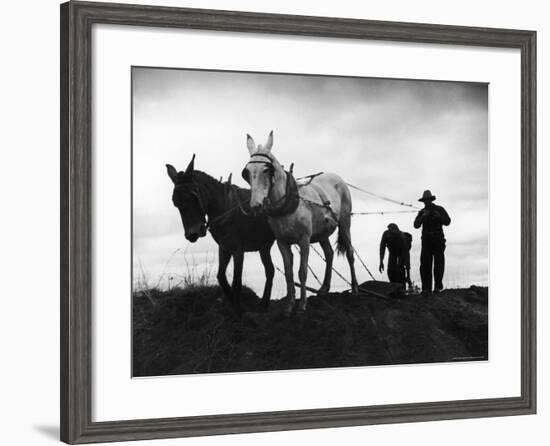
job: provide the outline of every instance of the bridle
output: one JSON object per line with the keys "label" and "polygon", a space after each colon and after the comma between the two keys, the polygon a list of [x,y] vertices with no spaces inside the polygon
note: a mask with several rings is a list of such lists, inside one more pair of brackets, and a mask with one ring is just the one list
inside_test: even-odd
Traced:
{"label": "bridle", "polygon": [[[262,164],[268,167],[270,178],[270,192],[272,186],[274,174],[275,174],[275,167],[272,158],[266,154],[258,153],[251,154],[251,158],[256,157],[262,157],[267,159],[269,161],[251,159],[247,164]],[[246,165],[241,174],[241,175],[248,184],[250,181],[249,177],[249,173]]]}
{"label": "bridle", "polygon": [[206,217],[207,214],[200,194],[198,188],[194,182],[191,187],[188,184],[182,183],[179,184],[175,184],[174,189],[174,193],[179,190],[188,190],[190,194],[191,195],[195,198],[202,214]]}
{"label": "bridle", "polygon": [[[210,230],[215,224],[222,223],[225,221],[228,216],[238,208],[244,215],[248,215],[243,206],[236,192],[230,184],[224,184],[224,206],[225,212],[213,218],[210,218],[203,203],[202,197],[196,184],[192,182],[192,186],[184,183],[182,184],[176,184],[174,188],[174,192],[181,190],[188,190],[189,192],[196,200],[200,210],[204,217],[206,229]],[[228,209],[228,202],[233,197],[237,203],[236,205]]]}
{"label": "bridle", "polygon": [[[295,211],[299,203],[299,197],[296,182],[292,174],[293,166],[292,163],[290,169],[287,173],[287,178],[285,190],[285,194],[274,202],[272,202],[270,197],[274,184],[275,166],[272,158],[266,154],[258,153],[253,153],[250,158],[257,157],[265,158],[269,161],[252,159],[246,164],[262,164],[268,166],[269,181],[269,185],[267,194],[264,200],[264,205],[267,215],[272,217],[286,215]],[[244,180],[250,184],[249,173],[246,165],[241,174]]]}
{"label": "bridle", "polygon": [[[246,164],[261,164],[265,165],[268,169],[269,181],[269,185],[267,194],[267,198],[270,199],[271,192],[274,184],[275,166],[271,157],[266,154],[260,153],[255,153],[251,155],[251,160]],[[241,174],[243,178],[246,182],[250,184],[249,172],[246,165]],[[262,160],[257,160],[252,158],[259,157],[266,158],[268,161]]]}

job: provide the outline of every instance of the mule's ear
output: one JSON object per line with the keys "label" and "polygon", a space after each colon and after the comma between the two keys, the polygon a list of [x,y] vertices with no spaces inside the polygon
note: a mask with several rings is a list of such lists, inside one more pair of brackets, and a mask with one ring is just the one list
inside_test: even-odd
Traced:
{"label": "mule's ear", "polygon": [[265,150],[269,152],[271,151],[273,144],[273,130],[272,130],[269,135],[266,143],[264,147]]}
{"label": "mule's ear", "polygon": [[248,133],[247,135],[247,147],[251,156],[253,154],[257,151],[257,147],[256,144],[253,139]]}
{"label": "mule's ear", "polygon": [[166,164],[167,171],[168,175],[173,182],[174,183],[176,183],[177,174],[178,174],[177,170],[170,164]]}
{"label": "mule's ear", "polygon": [[185,171],[184,176],[185,178],[190,180],[193,178],[194,166],[195,154],[193,154],[193,156],[190,162]]}

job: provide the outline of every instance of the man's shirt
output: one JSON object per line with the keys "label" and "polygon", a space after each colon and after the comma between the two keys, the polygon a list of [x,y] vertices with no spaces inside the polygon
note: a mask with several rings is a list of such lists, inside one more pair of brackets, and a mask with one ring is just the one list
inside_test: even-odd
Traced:
{"label": "man's shirt", "polygon": [[443,226],[447,226],[450,224],[451,220],[445,209],[441,206],[435,205],[431,205],[430,207],[420,210],[414,222],[414,226],[417,230],[422,225],[422,235],[435,237],[444,238]]}

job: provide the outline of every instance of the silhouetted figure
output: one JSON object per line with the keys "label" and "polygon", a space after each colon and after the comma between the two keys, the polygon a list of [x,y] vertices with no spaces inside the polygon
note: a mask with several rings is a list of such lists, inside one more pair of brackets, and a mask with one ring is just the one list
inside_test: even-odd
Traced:
{"label": "silhouetted figure", "polygon": [[400,231],[396,224],[390,223],[387,230],[383,233],[380,244],[380,261],[379,270],[381,274],[385,268],[383,262],[386,248],[388,248],[387,274],[390,282],[401,283],[404,287],[407,282],[411,286],[410,275],[410,251],[412,243],[412,236],[408,233]]}
{"label": "silhouetted figure", "polygon": [[417,230],[422,225],[422,240],[420,262],[420,272],[423,292],[432,292],[432,268],[433,266],[434,292],[442,291],[443,287],[442,279],[444,274],[445,262],[444,252],[446,246],[446,242],[442,226],[448,226],[452,221],[444,208],[433,203],[436,198],[428,189],[423,194],[419,201],[423,202],[425,207],[419,211],[413,225]]}

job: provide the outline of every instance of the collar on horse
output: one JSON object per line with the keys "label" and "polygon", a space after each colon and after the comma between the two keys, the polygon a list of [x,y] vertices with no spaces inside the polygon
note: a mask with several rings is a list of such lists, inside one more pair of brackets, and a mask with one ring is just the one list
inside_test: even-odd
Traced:
{"label": "collar on horse", "polygon": [[267,215],[271,217],[281,217],[292,213],[297,209],[300,200],[297,183],[292,173],[293,164],[288,172],[286,170],[287,178],[285,190],[285,194],[279,199],[273,202],[269,197],[269,193],[264,204]]}

